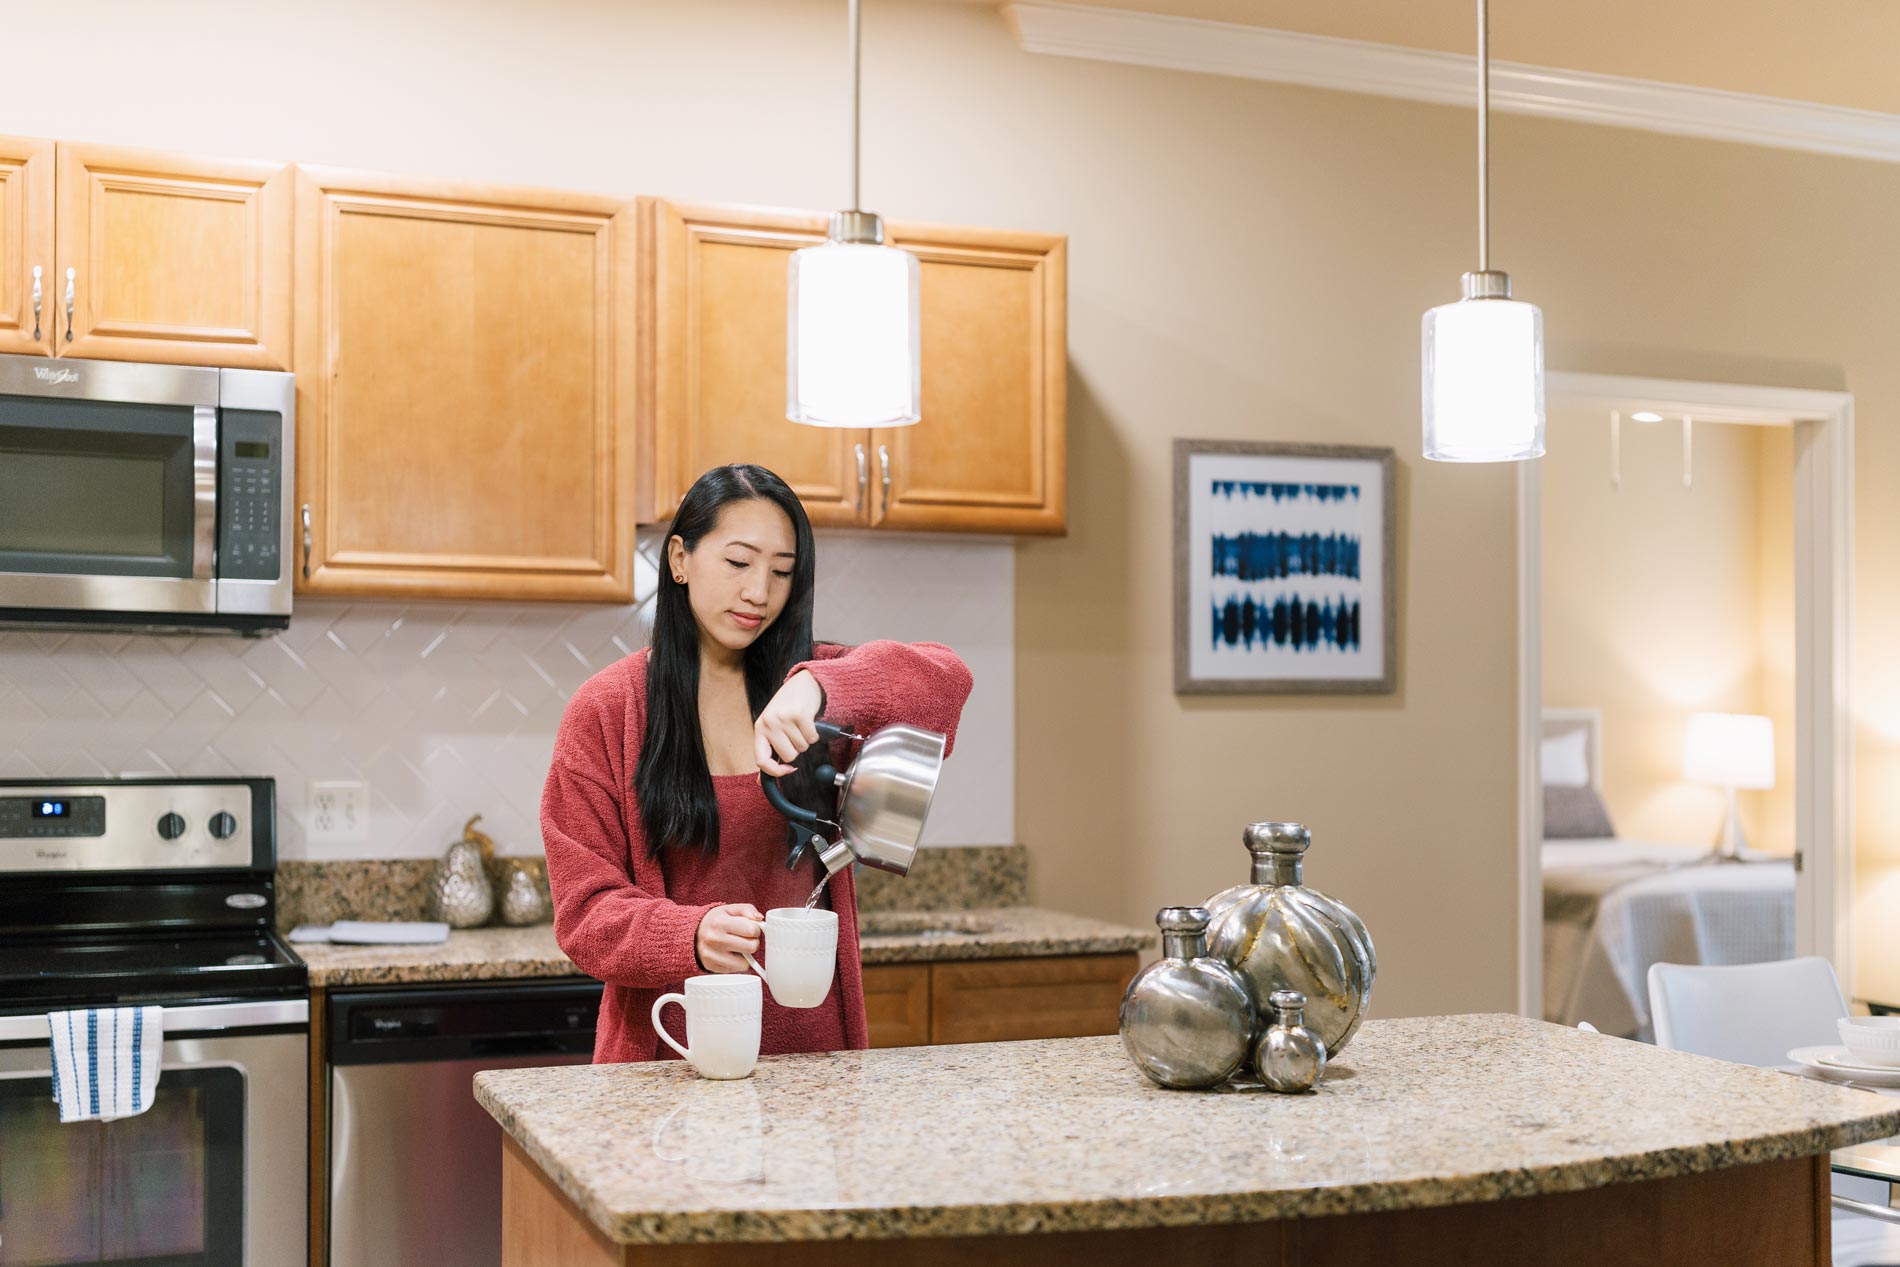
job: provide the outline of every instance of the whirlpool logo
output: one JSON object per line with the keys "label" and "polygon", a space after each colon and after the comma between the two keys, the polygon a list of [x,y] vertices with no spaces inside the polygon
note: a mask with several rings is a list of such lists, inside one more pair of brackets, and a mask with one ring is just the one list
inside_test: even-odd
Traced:
{"label": "whirlpool logo", "polygon": [[67,368],[35,367],[34,372],[37,381],[48,384],[78,383],[79,377],[77,369]]}

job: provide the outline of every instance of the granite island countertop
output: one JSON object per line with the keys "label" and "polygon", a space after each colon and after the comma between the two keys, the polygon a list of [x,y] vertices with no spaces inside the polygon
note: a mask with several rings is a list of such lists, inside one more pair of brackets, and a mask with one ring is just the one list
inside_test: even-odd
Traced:
{"label": "granite island countertop", "polygon": [[[861,951],[865,965],[1130,952],[1153,947],[1156,933],[1022,905],[943,912],[862,912]],[[516,928],[496,927],[452,931],[446,942],[423,945],[341,945],[293,942],[292,949],[307,963],[312,987],[520,979],[584,975],[558,948],[551,924]]]}
{"label": "granite island countertop", "polygon": [[703,1081],[681,1062],[484,1071],[474,1078],[475,1097],[605,1237],[625,1245],[991,1235],[1223,1223],[1420,1208],[1594,1188],[1806,1156],[1900,1132],[1900,1101],[1503,1014],[1368,1021],[1313,1095],[1280,1097],[1255,1088],[1206,1093],[1168,1092],[1146,1083],[1112,1037],[781,1056],[763,1059],[749,1080]]}

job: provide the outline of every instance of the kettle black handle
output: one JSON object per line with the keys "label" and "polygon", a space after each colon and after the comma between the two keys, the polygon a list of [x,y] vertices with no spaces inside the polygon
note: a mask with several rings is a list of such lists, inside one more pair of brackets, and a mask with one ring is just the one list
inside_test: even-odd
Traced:
{"label": "kettle black handle", "polygon": [[[767,800],[778,812],[789,820],[815,827],[833,827],[837,826],[816,813],[793,804],[784,794],[776,777],[760,773],[761,787]],[[814,724],[822,739],[831,740],[844,739],[859,740],[858,736],[846,729],[827,721],[819,720]],[[836,775],[831,766],[825,765],[819,772],[820,782],[830,782]]]}

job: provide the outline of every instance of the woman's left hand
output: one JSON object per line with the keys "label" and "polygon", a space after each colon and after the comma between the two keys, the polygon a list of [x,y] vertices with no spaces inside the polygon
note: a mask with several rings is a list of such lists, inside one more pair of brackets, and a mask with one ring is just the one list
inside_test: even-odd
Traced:
{"label": "woman's left hand", "polygon": [[767,775],[782,776],[793,772],[792,761],[820,738],[815,723],[824,702],[824,692],[815,677],[807,670],[800,670],[787,680],[765,707],[755,723],[755,753],[759,770]]}

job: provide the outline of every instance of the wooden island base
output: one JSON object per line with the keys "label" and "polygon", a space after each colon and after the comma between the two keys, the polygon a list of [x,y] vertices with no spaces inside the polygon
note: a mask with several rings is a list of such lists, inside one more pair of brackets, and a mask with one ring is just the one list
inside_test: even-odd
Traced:
{"label": "wooden island base", "polygon": [[1342,1267],[1401,1262],[1409,1267],[1466,1267],[1475,1262],[1509,1263],[1514,1267],[1677,1267],[1686,1263],[1720,1263],[1727,1267],[1828,1267],[1831,1260],[1830,1175],[1827,1155],[1565,1193],[1424,1209],[1257,1223],[991,1237],[623,1246],[608,1240],[514,1141],[504,1138],[502,1267],[943,1267],[974,1262],[1032,1264],[1036,1267],[1149,1267],[1161,1261],[1215,1261],[1277,1267]]}

